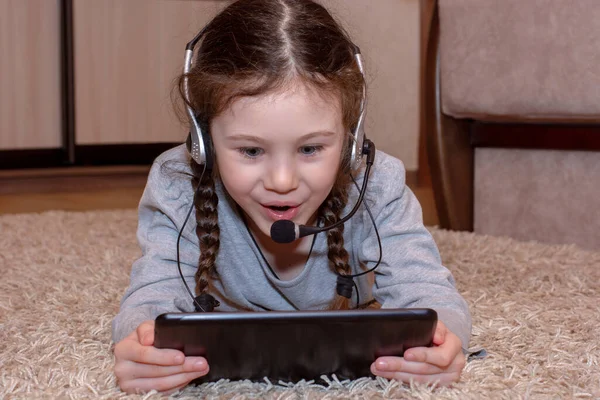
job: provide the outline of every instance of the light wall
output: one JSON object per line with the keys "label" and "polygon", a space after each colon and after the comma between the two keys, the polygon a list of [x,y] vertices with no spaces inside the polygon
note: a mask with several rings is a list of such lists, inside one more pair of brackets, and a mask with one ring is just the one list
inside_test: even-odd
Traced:
{"label": "light wall", "polygon": [[[75,18],[76,112],[77,144],[94,144],[128,142],[178,141],[185,137],[187,128],[178,122],[172,112],[169,94],[172,87],[172,80],[181,70],[183,44],[192,37],[220,10],[229,4],[231,0],[96,0],[92,2],[76,0],[74,10]],[[363,53],[368,82],[368,99],[366,131],[377,147],[401,159],[409,170],[418,170],[419,78],[420,52],[419,0],[318,0],[329,9],[348,31]],[[147,115],[146,120],[140,120],[139,115]]]}
{"label": "light wall", "polygon": [[377,147],[401,159],[408,170],[418,170],[419,109],[420,29],[419,0],[320,0],[337,18],[349,32],[355,42],[361,49],[365,61],[369,84],[368,112],[366,124],[367,135],[374,141]]}

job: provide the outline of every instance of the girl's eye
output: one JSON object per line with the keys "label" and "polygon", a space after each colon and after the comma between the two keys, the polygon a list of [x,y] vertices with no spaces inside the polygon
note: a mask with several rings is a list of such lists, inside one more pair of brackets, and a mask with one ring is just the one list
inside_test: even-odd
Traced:
{"label": "girl's eye", "polygon": [[321,149],[322,151],[323,146],[304,146],[300,148],[300,152],[302,155],[306,155],[309,156],[314,155],[320,151]]}
{"label": "girl's eye", "polygon": [[259,148],[255,147],[245,147],[239,149],[240,153],[246,157],[251,158],[255,158],[262,154],[263,150]]}

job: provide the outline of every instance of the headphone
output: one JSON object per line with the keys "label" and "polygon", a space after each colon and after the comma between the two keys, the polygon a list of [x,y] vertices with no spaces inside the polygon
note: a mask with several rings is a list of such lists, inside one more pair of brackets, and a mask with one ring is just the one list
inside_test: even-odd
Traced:
{"label": "headphone", "polygon": [[[184,72],[183,87],[186,103],[186,109],[190,123],[190,131],[186,141],[186,147],[191,157],[197,164],[204,165],[207,171],[211,171],[214,166],[212,142],[209,133],[203,133],[201,119],[190,106],[190,94],[188,76],[191,70],[193,61],[193,50],[195,46],[205,33],[206,26],[186,45],[183,72]],[[361,52],[358,46],[352,44],[353,51],[355,59],[363,79],[363,88],[360,106],[360,114],[357,123],[352,129],[350,155],[350,167],[351,171],[355,171],[359,169],[362,163],[362,159],[364,155],[368,154],[369,150],[366,146],[366,137],[364,129],[364,125],[366,105],[366,80]]]}
{"label": "headphone", "polygon": [[193,59],[193,49],[197,43],[205,33],[206,26],[186,45],[183,70],[184,74],[183,87],[186,103],[186,109],[190,123],[190,131],[186,141],[186,147],[192,159],[198,164],[204,166],[206,171],[211,171],[213,167],[213,152],[211,139],[209,134],[203,134],[200,116],[196,114],[190,105],[190,99],[189,80],[188,75],[191,71]]}
{"label": "headphone", "polygon": [[[356,62],[363,79],[363,86],[359,118],[351,133],[350,157],[349,168],[353,172],[361,168],[363,156],[367,156],[366,166],[362,188],[360,188],[352,176],[352,178],[360,193],[357,203],[349,214],[334,224],[329,226],[320,228],[308,227],[302,225],[298,226],[291,221],[277,221],[271,228],[271,236],[275,242],[284,243],[295,240],[300,237],[328,230],[342,224],[354,215],[362,203],[363,197],[367,187],[370,169],[374,162],[375,152],[375,146],[372,141],[367,139],[364,130],[364,124],[366,105],[366,80],[361,52],[358,46],[351,44]],[[191,71],[193,60],[193,50],[195,46],[205,33],[206,26],[186,45],[183,70],[184,74],[183,87],[186,103],[186,109],[190,123],[190,131],[186,141],[186,147],[189,154],[195,163],[203,166],[202,174],[211,171],[214,165],[212,142],[209,134],[203,132],[201,119],[190,106],[190,95],[188,75]],[[373,271],[379,266],[382,256],[382,246],[373,215],[367,204],[364,203],[374,227],[377,236],[379,248],[379,259],[375,266],[366,271],[352,275],[338,275],[336,290],[339,295],[349,298],[356,287],[357,309],[360,305],[360,298],[354,278],[364,275]],[[194,297],[184,278],[180,264],[179,245],[183,230],[194,207],[193,203],[177,238],[177,263],[180,276],[188,292],[192,299],[197,312],[209,312],[219,306],[219,302],[211,295],[207,293]]]}

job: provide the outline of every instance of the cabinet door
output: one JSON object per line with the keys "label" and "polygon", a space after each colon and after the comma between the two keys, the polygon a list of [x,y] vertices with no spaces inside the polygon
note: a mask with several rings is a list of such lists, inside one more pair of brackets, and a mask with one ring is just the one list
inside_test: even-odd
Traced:
{"label": "cabinet door", "polygon": [[[109,144],[165,142],[182,142],[187,134],[187,121],[180,122],[174,113],[170,95],[174,84],[173,79],[181,72],[185,44],[221,9],[231,2],[226,0],[74,0],[75,91],[76,95],[76,144]],[[417,169],[418,126],[419,118],[419,2],[415,0],[321,0],[345,26],[362,51],[365,59],[369,84],[366,128],[368,136],[376,143],[377,147],[402,159],[408,169]]]}
{"label": "cabinet door", "polygon": [[60,13],[59,0],[0,0],[0,150],[44,149],[59,148],[62,144],[60,56]]}
{"label": "cabinet door", "polygon": [[214,0],[197,1],[181,0],[73,0],[74,61],[75,77],[75,128],[77,145],[154,143],[165,142],[183,142],[187,134],[186,122],[181,123],[174,110],[170,95],[175,85],[174,80],[182,70],[186,43],[222,8],[230,2]]}
{"label": "cabinet door", "polygon": [[408,170],[416,170],[418,166],[419,110],[420,48],[420,19],[419,0],[320,0],[337,18],[347,30],[356,44],[360,47],[364,59],[368,85],[368,103],[365,130],[368,137],[373,140],[377,148],[401,159]]}

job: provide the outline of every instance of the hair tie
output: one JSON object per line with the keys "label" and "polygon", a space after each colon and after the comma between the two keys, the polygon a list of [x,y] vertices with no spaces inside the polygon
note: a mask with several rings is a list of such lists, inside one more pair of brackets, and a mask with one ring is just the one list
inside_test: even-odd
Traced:
{"label": "hair tie", "polygon": [[204,293],[194,298],[194,306],[196,312],[211,312],[220,305],[220,302],[211,295],[207,293]]}
{"label": "hair tie", "polygon": [[354,286],[353,277],[346,275],[338,275],[337,280],[336,290],[339,295],[347,298],[351,298]]}

